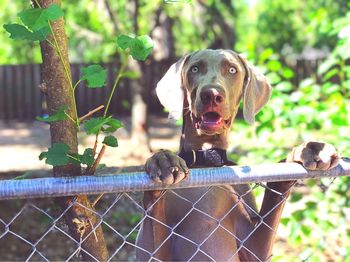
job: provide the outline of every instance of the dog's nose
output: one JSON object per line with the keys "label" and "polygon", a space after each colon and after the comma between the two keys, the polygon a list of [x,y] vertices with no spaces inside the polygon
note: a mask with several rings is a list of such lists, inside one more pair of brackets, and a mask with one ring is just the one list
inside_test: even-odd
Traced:
{"label": "dog's nose", "polygon": [[201,100],[204,105],[208,105],[210,104],[217,105],[221,104],[224,100],[224,99],[223,95],[220,94],[218,90],[214,88],[209,88],[211,89],[206,89],[201,92],[200,96]]}

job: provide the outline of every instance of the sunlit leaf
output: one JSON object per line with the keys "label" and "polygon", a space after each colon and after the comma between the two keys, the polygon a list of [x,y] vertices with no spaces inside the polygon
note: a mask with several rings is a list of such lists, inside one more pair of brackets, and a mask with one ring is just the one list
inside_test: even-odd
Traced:
{"label": "sunlit leaf", "polygon": [[117,39],[117,45],[124,50],[128,49],[130,50],[130,54],[134,59],[142,61],[146,60],[152,51],[154,45],[152,40],[149,36],[145,35],[138,36],[134,38],[126,35],[120,35]]}
{"label": "sunlit leaf", "polygon": [[114,132],[118,129],[122,127],[123,125],[121,121],[117,119],[109,117],[107,122],[105,124],[106,127],[102,127],[102,131],[104,131],[106,133],[110,133]]}
{"label": "sunlit leaf", "polygon": [[101,130],[107,133],[111,133],[123,126],[120,120],[112,118],[113,117],[99,117],[97,118],[93,118],[85,122],[84,123],[84,127],[88,135],[89,134],[96,134]]}
{"label": "sunlit leaf", "polygon": [[131,43],[132,42],[134,38],[127,35],[121,35],[117,37],[117,44],[120,48],[124,50],[130,47]]}
{"label": "sunlit leaf", "polygon": [[48,20],[53,21],[57,20],[58,19],[63,16],[64,16],[64,12],[63,11],[58,4],[55,3],[51,5],[46,9],[45,10],[46,16]]}
{"label": "sunlit leaf", "polygon": [[326,60],[319,66],[318,70],[318,74],[322,75],[322,74],[326,73],[329,69],[338,64],[338,61],[332,56],[331,56],[326,59],[328,60]]}
{"label": "sunlit leaf", "polygon": [[64,15],[64,14],[61,8],[56,4],[52,4],[46,9],[38,8],[34,8],[26,9],[20,12],[18,15],[25,26],[26,26],[33,31],[36,31],[48,26],[48,21],[54,21],[58,19]]}
{"label": "sunlit leaf", "polygon": [[33,31],[38,30],[48,25],[48,20],[46,17],[45,13],[45,9],[39,8],[30,8],[22,11],[18,14],[18,15],[21,20],[23,24]]}
{"label": "sunlit leaf", "polygon": [[84,123],[84,128],[87,134],[96,134],[101,130],[102,126],[108,122],[109,121],[108,118],[100,117],[96,118],[92,118]]}
{"label": "sunlit leaf", "polygon": [[152,39],[148,36],[146,35],[142,35],[144,36],[139,36],[134,39],[131,44],[130,49],[130,53],[131,55],[134,59],[143,61],[147,59],[148,55],[149,56],[153,49],[153,43]]}
{"label": "sunlit leaf", "polygon": [[46,159],[44,163],[54,166],[61,166],[65,165],[69,163],[70,159],[68,155],[69,150],[69,146],[67,144],[61,143],[55,143],[54,145],[45,152],[43,152],[39,155],[39,159],[41,160]]}
{"label": "sunlit leaf", "polygon": [[107,72],[102,66],[98,65],[90,65],[90,66],[82,68],[81,70],[82,74],[82,80],[86,80],[87,82],[87,86],[90,88],[100,88],[104,86],[105,84],[106,79],[107,75]]}
{"label": "sunlit leaf", "polygon": [[302,193],[298,192],[293,192],[291,195],[290,201],[293,202],[297,202],[302,199],[303,195]]}

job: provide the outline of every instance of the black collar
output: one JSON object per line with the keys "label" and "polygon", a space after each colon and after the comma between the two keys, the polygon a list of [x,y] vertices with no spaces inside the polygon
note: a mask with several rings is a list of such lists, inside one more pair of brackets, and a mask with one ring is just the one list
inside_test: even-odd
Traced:
{"label": "black collar", "polygon": [[188,167],[199,166],[216,167],[226,165],[232,165],[233,162],[227,160],[226,150],[222,149],[212,148],[214,149],[203,150],[199,150],[185,151],[182,149],[178,155],[185,160],[186,163]]}

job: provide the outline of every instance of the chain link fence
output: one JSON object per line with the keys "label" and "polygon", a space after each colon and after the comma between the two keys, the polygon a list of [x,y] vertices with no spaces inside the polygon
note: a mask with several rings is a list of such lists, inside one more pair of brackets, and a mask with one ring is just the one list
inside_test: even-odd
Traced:
{"label": "chain link fence", "polygon": [[[239,244],[236,251],[227,257],[227,261],[235,260],[242,249],[254,255],[254,252],[248,249],[245,244],[254,231],[250,232],[242,239],[227,228],[227,217],[238,208],[243,206],[250,215],[257,218],[256,229],[260,224],[270,227],[264,222],[264,218],[284,201],[284,194],[280,194],[280,201],[261,218],[255,206],[250,206],[248,196],[252,193],[261,197],[262,190],[270,190],[263,182],[326,177],[350,176],[350,161],[342,160],[339,166],[326,172],[317,171],[309,172],[297,164],[284,164],[198,169],[192,169],[190,178],[182,183],[165,188],[161,185],[152,183],[145,173],[140,172],[123,174],[107,174],[97,177],[59,178],[44,178],[20,180],[0,180],[0,261],[71,261],[82,260],[82,252],[90,253],[82,247],[88,237],[94,236],[99,241],[94,229],[101,225],[108,251],[108,261],[136,261],[136,250],[145,252],[154,260],[158,260],[154,255],[168,239],[170,235],[179,238],[189,246],[192,251],[187,261],[199,257],[214,261],[212,254],[206,251],[206,244],[216,232],[223,231]],[[164,190],[158,200],[168,194],[184,205],[189,206],[188,211],[179,221],[176,225],[170,226],[150,215],[152,206],[145,209],[142,202],[143,196],[142,191],[160,189]],[[71,208],[77,205],[95,214],[98,219],[96,225],[90,224],[91,232],[78,240],[70,235],[68,228],[65,222],[65,216]],[[137,235],[147,218],[166,227],[170,234],[153,253],[136,244]],[[191,220],[194,213],[212,222],[207,234],[201,239],[197,239],[193,236],[179,234],[178,228],[183,226]],[[234,204],[226,208],[219,216],[210,212],[210,207],[203,205],[206,198],[211,198],[220,191],[236,199]],[[88,194],[93,207],[82,206],[74,197],[63,211],[57,204],[56,197],[70,196],[79,194]],[[179,193],[179,188],[190,188],[199,186],[201,194],[195,199],[189,198],[184,194]],[[251,183],[250,187],[240,192],[230,190],[231,185],[242,184]]]}

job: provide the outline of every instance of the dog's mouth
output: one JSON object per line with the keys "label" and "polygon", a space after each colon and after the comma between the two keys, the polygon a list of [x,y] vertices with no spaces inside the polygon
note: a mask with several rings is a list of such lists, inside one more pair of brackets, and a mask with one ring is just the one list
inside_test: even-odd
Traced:
{"label": "dog's mouth", "polygon": [[219,113],[212,111],[203,114],[202,116],[198,117],[193,117],[195,124],[196,129],[198,129],[209,132],[210,133],[216,133],[220,132],[224,128],[229,126],[231,121],[230,119],[223,119],[223,118]]}

